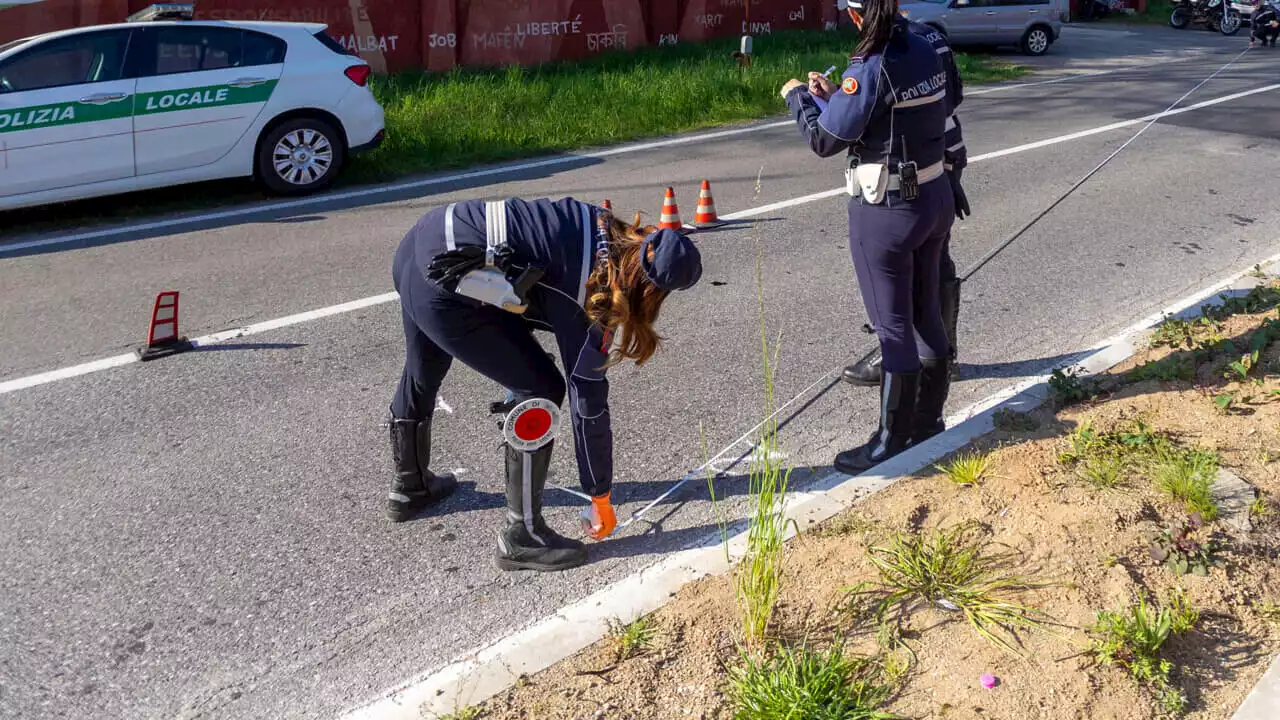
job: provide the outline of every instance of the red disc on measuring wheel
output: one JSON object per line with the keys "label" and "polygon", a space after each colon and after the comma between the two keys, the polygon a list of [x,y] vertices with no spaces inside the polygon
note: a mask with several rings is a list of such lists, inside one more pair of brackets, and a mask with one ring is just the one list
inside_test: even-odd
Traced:
{"label": "red disc on measuring wheel", "polygon": [[509,413],[504,424],[504,435],[507,442],[514,448],[524,451],[532,451],[545,445],[554,437],[559,415],[559,408],[549,401],[538,397],[521,403]]}

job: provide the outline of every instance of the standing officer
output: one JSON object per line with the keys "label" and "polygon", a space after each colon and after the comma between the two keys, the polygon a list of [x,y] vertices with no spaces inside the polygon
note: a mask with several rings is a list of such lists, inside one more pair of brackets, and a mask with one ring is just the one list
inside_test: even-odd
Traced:
{"label": "standing officer", "polygon": [[912,441],[938,431],[949,383],[948,344],[939,304],[940,252],[954,218],[954,197],[944,172],[947,74],[931,42],[909,30],[894,0],[851,0],[848,12],[862,32],[856,52],[838,87],[813,72],[808,85],[793,79],[781,91],[814,153],[826,158],[848,149],[848,170],[850,246],[864,303],[880,340],[882,357],[879,427],[866,444],[836,456],[835,468],[856,475],[905,449]]}
{"label": "standing officer", "polygon": [[[951,48],[940,31],[922,23],[908,21],[908,30],[929,40],[942,61],[947,74],[947,94],[946,101],[949,113],[946,128],[946,146],[944,166],[955,197],[956,217],[962,219],[970,213],[967,198],[960,184],[962,172],[967,163],[967,152],[956,110],[963,99],[962,81]],[[950,236],[948,231],[941,254],[940,289],[940,302],[945,327],[948,336],[951,377],[956,377],[958,309],[960,300],[960,282],[957,277],[955,264],[949,252]],[[845,381],[855,385],[874,386],[879,384],[882,356],[878,345],[866,355],[845,369],[842,376]],[[867,332],[875,332],[869,326]]]}
{"label": "standing officer", "polygon": [[[572,199],[528,201],[515,198],[498,202],[464,201],[428,213],[407,234],[394,257],[393,274],[401,302],[406,345],[406,364],[391,406],[391,441],[396,468],[387,513],[397,522],[451,494],[457,481],[429,472],[431,418],[439,388],[455,357],[505,388],[511,397],[503,425],[505,444],[507,520],[498,538],[497,564],[501,569],[564,570],[587,562],[585,545],[558,535],[546,525],[540,511],[560,409],[567,390],[581,486],[593,498],[583,526],[592,539],[604,539],[617,525],[610,499],[613,457],[606,368],[628,358],[642,366],[657,350],[659,339],[652,325],[669,292],[692,287],[701,276],[700,254],[687,237],[675,231],[622,223],[605,210]],[[568,382],[533,336],[534,328],[554,332]]]}

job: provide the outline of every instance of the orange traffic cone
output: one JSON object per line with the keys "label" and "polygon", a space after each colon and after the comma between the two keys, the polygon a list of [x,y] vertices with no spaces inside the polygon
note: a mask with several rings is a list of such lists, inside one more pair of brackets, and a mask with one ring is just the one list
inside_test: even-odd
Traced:
{"label": "orange traffic cone", "polygon": [[698,228],[706,228],[715,227],[723,224],[718,218],[711,193],[709,181],[703,179],[693,225]]}
{"label": "orange traffic cone", "polygon": [[680,230],[683,226],[675,199],[673,188],[668,187],[665,193],[664,202],[660,217],[659,228],[668,229]]}

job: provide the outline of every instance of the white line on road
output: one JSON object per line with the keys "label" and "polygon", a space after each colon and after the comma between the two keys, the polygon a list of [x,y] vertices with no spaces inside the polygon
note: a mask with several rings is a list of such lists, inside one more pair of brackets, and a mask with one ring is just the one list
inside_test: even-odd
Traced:
{"label": "white line on road", "polygon": [[[292,200],[238,207],[188,216],[170,218],[68,235],[0,245],[0,256],[27,250],[96,240],[108,237],[161,230],[239,217],[327,204],[338,201],[368,197],[480,178],[516,174],[524,171],[557,166],[592,159],[599,159],[730,137],[793,125],[793,121],[789,119],[744,127],[615,147],[607,149],[553,157],[423,179],[357,189]],[[1125,67],[1054,78],[1041,81],[978,88],[965,92],[968,97],[1028,87],[1053,84],[1151,66]],[[1197,59],[1192,57],[1163,61],[1160,65]]]}
{"label": "white line on road", "polygon": [[[1181,108],[1050,138],[971,157],[969,163],[979,162],[1046,147],[1128,127],[1157,119],[1181,114],[1258,94],[1280,89],[1280,84],[1273,84],[1251,90],[1239,92],[1205,101]],[[191,340],[197,346],[207,345],[256,334],[393,301],[398,297],[395,291],[213,334]],[[138,355],[130,353],[101,359],[82,364],[47,372],[0,382],[0,395],[44,384],[138,362]],[[721,216],[722,220],[736,220],[754,217],[778,210],[809,203],[843,194],[846,189],[840,188],[807,195]]]}

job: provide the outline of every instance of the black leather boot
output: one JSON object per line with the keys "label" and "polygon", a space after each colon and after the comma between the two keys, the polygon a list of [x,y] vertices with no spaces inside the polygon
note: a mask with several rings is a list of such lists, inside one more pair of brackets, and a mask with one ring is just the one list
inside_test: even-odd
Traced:
{"label": "black leather boot", "polygon": [[496,561],[499,568],[508,571],[519,570],[558,571],[580,566],[588,561],[588,553],[584,544],[558,535],[545,522],[542,516],[542,494],[546,483],[553,446],[553,442],[531,453],[522,452],[504,444],[506,456],[506,492],[507,500],[506,523],[499,535]]}
{"label": "black leather boot", "polygon": [[[882,357],[878,339],[875,347],[854,364],[846,367],[842,374],[842,379],[846,382],[859,386],[878,386],[880,382]],[[862,331],[868,334],[875,335],[875,330],[870,324],[863,324]]]}
{"label": "black leather boot", "polygon": [[431,421],[392,418],[390,422],[390,437],[396,474],[388,498],[387,517],[395,522],[401,522],[409,519],[423,509],[444,499],[456,489],[456,478],[451,474],[436,477],[429,469],[431,442]]}
{"label": "black leather boot", "polygon": [[912,443],[917,444],[923,442],[945,430],[943,411],[948,396],[951,379],[949,369],[950,361],[944,358],[936,359],[921,359],[921,369],[915,414]]}
{"label": "black leather boot", "polygon": [[882,373],[881,392],[880,425],[866,444],[855,449],[839,453],[833,463],[837,470],[853,475],[858,474],[905,450],[911,444],[920,372],[890,373]]}
{"label": "black leather boot", "polygon": [[950,358],[949,371],[952,379],[958,379],[957,346],[958,313],[960,301],[960,280],[955,278],[941,282],[940,302],[945,331],[948,339]]}
{"label": "black leather boot", "polygon": [[882,356],[878,342],[876,347],[854,364],[846,367],[842,374],[842,378],[845,382],[859,386],[875,386],[880,384]]}

